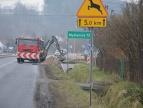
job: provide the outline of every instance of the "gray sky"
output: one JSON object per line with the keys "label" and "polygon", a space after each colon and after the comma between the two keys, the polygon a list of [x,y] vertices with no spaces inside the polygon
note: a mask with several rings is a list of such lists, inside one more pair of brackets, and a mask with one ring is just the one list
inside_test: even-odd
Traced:
{"label": "gray sky", "polygon": [[[72,30],[79,30],[76,25],[78,24],[76,22],[77,18],[76,14],[78,10],[82,4],[84,0],[48,0],[47,13],[47,18],[46,16],[48,23],[47,21],[46,25],[49,25],[49,28],[47,28],[48,33],[51,34],[58,35],[62,35],[62,34],[66,35],[67,31]],[[24,4],[28,5],[29,7],[32,6],[38,7],[39,10],[42,10],[43,4],[43,0],[0,0],[0,4],[3,6],[14,6],[14,4],[18,1],[22,2]],[[121,0],[102,0],[102,1],[104,5],[108,5],[109,7],[108,13],[110,14],[111,10],[114,10],[114,12],[119,12],[120,10]],[[43,26],[45,23],[43,21]]]}
{"label": "gray sky", "polygon": [[[43,0],[0,0],[0,4],[3,6],[14,6],[15,3],[19,1],[23,3],[23,4],[30,5],[40,8],[38,9],[41,10],[43,9]],[[137,0],[121,0],[124,1],[129,1],[127,2],[132,1],[139,1]],[[83,0],[83,1],[84,1],[85,0]],[[104,1],[105,1],[106,0],[104,0]],[[108,1],[109,0],[107,0],[107,1]]]}
{"label": "gray sky", "polygon": [[7,6],[13,7],[15,3],[19,1],[22,2],[22,3],[27,5],[30,6],[39,7],[37,8],[41,11],[43,8],[43,0],[0,0],[0,3],[2,7]]}

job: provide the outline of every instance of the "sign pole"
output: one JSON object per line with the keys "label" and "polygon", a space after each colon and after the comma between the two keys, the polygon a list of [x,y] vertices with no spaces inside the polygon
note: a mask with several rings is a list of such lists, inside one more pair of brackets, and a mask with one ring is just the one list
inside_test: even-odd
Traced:
{"label": "sign pole", "polygon": [[94,32],[94,28],[90,28],[92,35],[91,34],[90,45],[90,107],[92,104],[92,74],[93,60],[93,40]]}
{"label": "sign pole", "polygon": [[68,46],[68,37],[67,39],[67,70],[66,70],[67,72],[69,65],[68,67],[69,62],[68,64],[68,57],[69,59],[68,55],[69,51]]}
{"label": "sign pole", "polygon": [[[84,0],[84,1],[81,6],[76,15],[78,17],[77,24],[78,27],[82,27],[83,29],[83,27],[88,28],[91,30],[92,34],[90,40],[90,107],[92,103],[92,75],[93,59],[93,40],[94,32],[94,28],[99,27],[97,28],[101,27],[99,28],[104,27],[106,27],[107,23],[106,22],[106,18],[108,15],[108,13],[105,8],[102,2],[100,1],[102,0],[96,0],[96,4],[99,4],[97,5],[101,8],[100,9],[96,9],[96,11],[93,9],[89,9],[92,8],[98,8],[94,5],[95,6],[92,6],[93,4],[92,0],[90,0],[90,5],[88,0]],[[72,36],[73,35],[69,36],[72,37]]]}

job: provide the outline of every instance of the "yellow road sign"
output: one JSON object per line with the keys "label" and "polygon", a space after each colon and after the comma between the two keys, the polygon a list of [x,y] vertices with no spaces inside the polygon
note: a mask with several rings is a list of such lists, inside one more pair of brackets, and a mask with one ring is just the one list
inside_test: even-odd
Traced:
{"label": "yellow road sign", "polygon": [[84,0],[83,4],[81,6],[76,15],[78,16],[76,17],[107,17],[108,15],[108,14],[104,6],[101,1],[102,0]]}
{"label": "yellow road sign", "polygon": [[99,28],[102,27],[106,27],[106,18],[78,18],[77,25],[79,27],[95,27]]}

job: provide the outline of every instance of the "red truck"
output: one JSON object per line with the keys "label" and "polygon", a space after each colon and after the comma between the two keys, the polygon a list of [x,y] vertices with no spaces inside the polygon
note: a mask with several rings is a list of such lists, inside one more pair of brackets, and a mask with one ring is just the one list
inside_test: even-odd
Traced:
{"label": "red truck", "polygon": [[29,60],[34,62],[35,63],[41,62],[45,60],[48,53],[49,48],[51,44],[55,42],[56,44],[57,49],[59,50],[61,54],[61,59],[59,60],[63,61],[64,59],[63,54],[60,50],[60,46],[59,45],[56,37],[54,36],[53,35],[51,40],[47,40],[49,41],[45,44],[44,45],[44,40],[42,40],[42,39],[35,36],[33,37],[29,37],[29,36],[27,37],[23,36],[21,37],[20,37],[16,39],[17,49],[17,62],[24,62],[24,60]]}

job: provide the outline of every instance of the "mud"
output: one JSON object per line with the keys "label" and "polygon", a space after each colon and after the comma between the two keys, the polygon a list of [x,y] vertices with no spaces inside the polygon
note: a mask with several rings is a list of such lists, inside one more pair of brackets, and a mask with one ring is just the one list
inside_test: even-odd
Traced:
{"label": "mud", "polygon": [[51,93],[49,89],[49,86],[52,81],[53,80],[49,79],[45,73],[45,67],[43,65],[39,65],[39,76],[37,77],[37,81],[36,86],[34,98],[35,108],[53,108],[53,98]]}
{"label": "mud", "polygon": [[55,89],[53,85],[58,79],[54,78],[52,72],[51,68],[49,67],[47,67],[49,66],[44,64],[47,63],[51,63],[55,65],[59,65],[60,67],[59,62],[59,61],[52,59],[54,58],[49,58],[49,59],[39,65],[38,64],[39,74],[37,77],[37,80],[35,89],[34,98],[34,102],[35,108],[61,108],[56,106],[58,106],[57,101],[57,100],[61,100],[61,99],[58,93],[56,92],[59,91]]}

